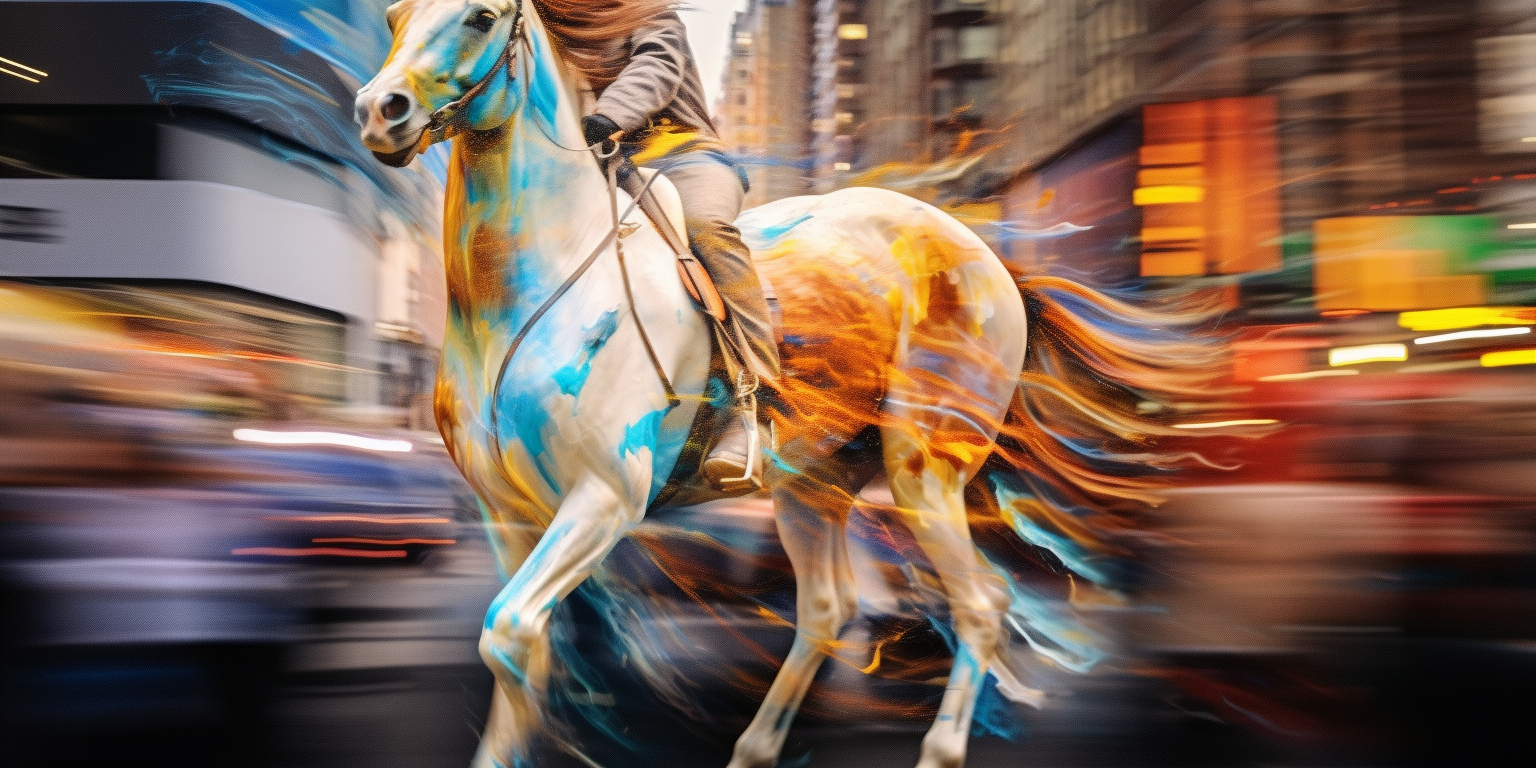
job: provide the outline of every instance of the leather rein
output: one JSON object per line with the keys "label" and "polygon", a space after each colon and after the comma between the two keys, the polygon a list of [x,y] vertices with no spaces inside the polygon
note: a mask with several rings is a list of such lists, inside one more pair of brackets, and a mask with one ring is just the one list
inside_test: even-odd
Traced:
{"label": "leather rein", "polygon": [[[605,178],[614,225],[569,276],[533,313],[514,337],[501,361],[491,392],[489,417],[492,426],[499,422],[497,392],[500,388],[514,355],[538,321],[552,308],[611,245],[615,248],[627,299],[646,351],[666,395],[669,411],[681,405],[681,398],[677,395],[641,322],[630,285],[621,241],[630,232],[621,225],[639,206],[641,198],[648,194],[651,184],[660,174],[652,175],[621,216],[617,207],[617,141],[610,152],[603,152],[603,142],[578,148],[566,147],[558,142],[542,124],[537,126],[556,147],[570,151],[591,151],[597,159],[605,164]],[[492,80],[504,67],[510,69],[517,45],[527,45],[523,5],[520,0],[507,43],[494,65],[480,80],[457,99],[439,108],[432,113],[417,142],[408,148],[412,156],[419,154],[435,141],[446,139],[446,129],[461,110],[486,90]],[[498,437],[492,440],[498,467],[504,472],[505,463],[501,443]]]}

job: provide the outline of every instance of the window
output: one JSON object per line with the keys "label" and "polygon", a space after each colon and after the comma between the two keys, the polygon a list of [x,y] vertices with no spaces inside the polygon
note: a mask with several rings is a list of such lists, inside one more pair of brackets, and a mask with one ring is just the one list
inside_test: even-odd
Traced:
{"label": "window", "polygon": [[979,61],[993,58],[997,55],[999,37],[997,26],[978,26],[976,27],[963,27],[958,30],[957,53],[959,61]]}

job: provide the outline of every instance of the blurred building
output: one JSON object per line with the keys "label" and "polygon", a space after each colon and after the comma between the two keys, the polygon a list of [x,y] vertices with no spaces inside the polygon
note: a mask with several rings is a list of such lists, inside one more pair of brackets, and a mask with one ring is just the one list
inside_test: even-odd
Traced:
{"label": "blurred building", "polygon": [[[741,33],[771,14],[796,20],[798,35],[771,40],[774,62],[805,61],[811,71],[798,79],[761,82],[734,75],[722,119],[737,122],[746,102],[771,85],[785,107],[771,111],[783,141],[752,143],[749,153],[803,166],[817,191],[845,184],[874,184],[911,192],[951,207],[982,201],[1002,202],[1000,248],[1020,263],[1069,271],[1103,285],[1136,279],[1216,276],[1240,284],[1243,306],[1268,318],[1303,317],[1314,311],[1384,311],[1530,301],[1536,265],[1527,225],[1536,191],[1536,31],[1527,2],[1490,0],[1454,7],[1426,0],[1376,0],[1347,4],[1242,0],[885,0],[836,3],[787,0],[753,4],[738,24]],[[763,189],[759,201],[795,192]],[[828,55],[828,30],[836,30],[835,56]]]}
{"label": "blurred building", "polygon": [[[187,301],[218,302],[272,324],[274,346],[261,352],[332,366],[303,387],[303,394],[336,404],[408,406],[430,381],[435,357],[426,340],[439,338],[445,303],[433,273],[438,267],[437,181],[419,170],[403,173],[380,168],[356,141],[350,107],[359,76],[388,43],[347,27],[380,14],[377,2],[331,2],[301,14],[272,14],[263,3],[226,6],[186,2],[9,2],[0,4],[0,51],[6,58],[0,94],[0,276],[65,284],[114,283]],[[46,29],[71,29],[64,38],[38,33]]]}
{"label": "blurred building", "polygon": [[868,3],[863,12],[869,27],[868,56],[879,78],[868,78],[869,92],[879,96],[868,101],[867,117],[857,129],[863,149],[852,169],[856,171],[888,163],[941,160],[958,150],[963,153],[976,133],[997,129],[994,86],[998,74],[999,4],[992,0],[894,0]]}
{"label": "blurred building", "polygon": [[[1531,192],[1531,142],[1531,116],[1523,102],[1532,61],[1521,57],[1530,17],[1511,3],[1489,2],[1451,8],[1442,3],[1386,1],[1359,4],[1086,0],[1076,3],[1010,3],[1003,12],[1003,74],[999,93],[1018,129],[1006,136],[998,156],[1021,169],[1009,190],[1009,216],[1048,226],[1069,218],[1054,171],[1097,152],[1099,173],[1117,177],[1111,189],[1123,230],[1140,240],[1140,249],[1124,248],[1104,276],[1265,275],[1242,279],[1248,305],[1309,306],[1314,295],[1317,309],[1418,309],[1483,303],[1523,260],[1495,257],[1524,247],[1502,225],[1514,224]],[[1389,225],[1348,217],[1420,218]],[[1480,223],[1468,214],[1492,214]]]}
{"label": "blurred building", "polygon": [[750,0],[746,9],[738,13],[732,27],[732,43],[725,75],[723,103],[718,110],[718,125],[724,142],[746,168],[751,186],[747,205],[806,193],[809,189],[806,159],[812,134],[809,55],[811,20],[808,3],[789,0]]}

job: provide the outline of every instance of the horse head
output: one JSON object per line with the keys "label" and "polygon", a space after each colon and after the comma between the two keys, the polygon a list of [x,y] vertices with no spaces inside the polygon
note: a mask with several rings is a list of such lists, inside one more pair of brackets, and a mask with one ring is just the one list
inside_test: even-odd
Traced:
{"label": "horse head", "polygon": [[509,121],[518,100],[513,88],[519,43],[524,42],[524,0],[401,0],[388,7],[386,18],[394,40],[389,55],[379,73],[356,94],[355,115],[363,142],[381,162],[398,168],[405,165],[431,144],[450,138],[463,129],[482,131],[496,128]]}

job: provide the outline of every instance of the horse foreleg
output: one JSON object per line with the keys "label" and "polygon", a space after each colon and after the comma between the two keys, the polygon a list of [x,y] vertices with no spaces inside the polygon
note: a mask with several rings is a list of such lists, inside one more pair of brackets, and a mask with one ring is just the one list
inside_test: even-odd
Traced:
{"label": "horse foreleg", "polygon": [[551,661],[547,624],[557,603],[589,577],[606,556],[643,516],[643,503],[627,499],[607,483],[595,480],[580,484],[566,497],[545,533],[490,606],[479,643],[480,655],[496,677],[498,691],[477,758],[476,766],[505,765],[505,761],[523,758],[541,719]]}
{"label": "horse foreleg", "polygon": [[849,496],[846,490],[778,472],[772,483],[778,533],[795,572],[797,592],[796,633],[792,647],[748,729],[737,740],[729,768],[771,768],[777,762],[791,723],[822,662],[831,652],[843,625],[857,612],[857,598],[846,545],[845,530]]}
{"label": "horse foreleg", "polygon": [[928,455],[924,447],[887,438],[887,464],[893,497],[905,514],[914,538],[935,567],[949,600],[957,650],[937,716],[924,738],[918,768],[958,768],[963,765],[975,703],[1002,639],[1001,619],[1009,601],[1000,579],[987,565],[971,540],[964,502],[965,475],[944,458]]}

